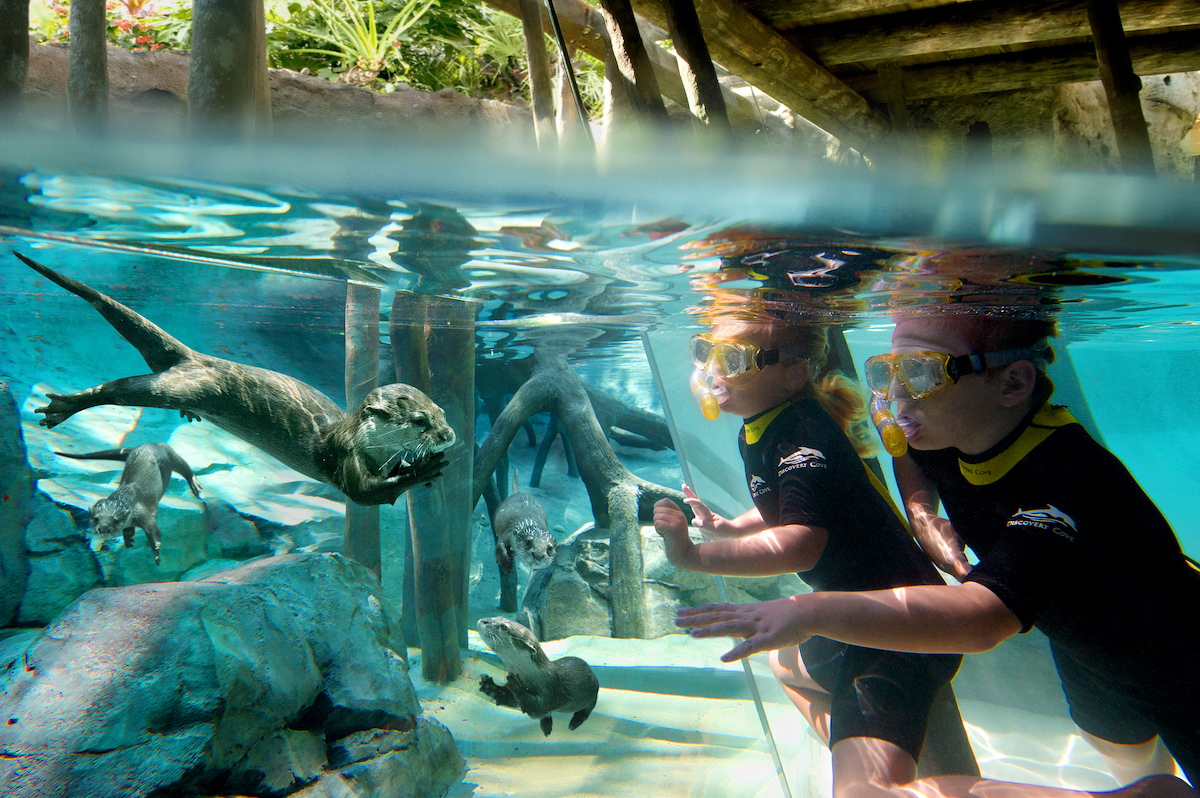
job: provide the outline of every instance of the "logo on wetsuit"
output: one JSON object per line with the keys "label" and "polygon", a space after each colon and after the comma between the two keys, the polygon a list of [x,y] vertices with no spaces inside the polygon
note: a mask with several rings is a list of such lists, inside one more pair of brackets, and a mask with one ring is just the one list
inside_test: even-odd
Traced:
{"label": "logo on wetsuit", "polygon": [[1050,531],[1070,541],[1074,542],[1074,534],[1078,532],[1075,522],[1071,517],[1052,505],[1048,504],[1046,508],[1027,510],[1018,509],[1007,522],[1006,526],[1025,526]]}
{"label": "logo on wetsuit", "polygon": [[762,478],[756,475],[751,475],[749,487],[752,498],[756,498],[762,494],[769,491],[769,487],[766,481]]}
{"label": "logo on wetsuit", "polygon": [[781,458],[778,467],[778,473],[780,477],[793,470],[801,468],[827,468],[826,456],[820,451],[807,447],[799,447],[795,452]]}

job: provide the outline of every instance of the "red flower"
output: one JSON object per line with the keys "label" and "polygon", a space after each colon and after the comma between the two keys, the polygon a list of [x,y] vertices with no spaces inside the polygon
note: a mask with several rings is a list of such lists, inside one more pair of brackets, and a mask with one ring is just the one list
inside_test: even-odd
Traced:
{"label": "red flower", "polygon": [[150,42],[150,36],[137,36],[135,40],[137,44],[144,44]]}
{"label": "red flower", "polygon": [[151,44],[150,49],[151,51],[155,51],[163,48],[165,46],[160,43]]}
{"label": "red flower", "polygon": [[120,19],[114,22],[114,26],[119,29],[126,32],[130,30],[132,22],[128,19]]}

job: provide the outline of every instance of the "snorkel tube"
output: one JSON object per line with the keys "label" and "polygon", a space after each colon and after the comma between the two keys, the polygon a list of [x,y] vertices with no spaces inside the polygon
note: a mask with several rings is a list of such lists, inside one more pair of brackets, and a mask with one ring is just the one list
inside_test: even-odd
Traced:
{"label": "snorkel tube", "polygon": [[710,369],[703,370],[694,369],[690,378],[690,387],[699,404],[703,414],[708,420],[716,420],[721,413],[718,394],[724,395],[727,393],[722,389],[714,390],[710,385],[712,374]]}
{"label": "snorkel tube", "polygon": [[873,422],[877,429],[885,449],[890,456],[901,457],[907,453],[907,438],[903,430],[889,406],[891,402],[880,397],[874,397],[870,405],[871,417]]}

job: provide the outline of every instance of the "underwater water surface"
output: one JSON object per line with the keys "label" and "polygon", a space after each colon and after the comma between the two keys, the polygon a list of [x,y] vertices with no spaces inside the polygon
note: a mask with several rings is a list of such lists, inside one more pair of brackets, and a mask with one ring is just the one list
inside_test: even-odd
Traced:
{"label": "underwater water surface", "polygon": [[[375,334],[378,385],[411,379],[410,342],[466,333],[475,357],[450,369],[473,369],[473,396],[457,398],[473,411],[446,459],[466,458],[507,422],[502,411],[542,363],[558,363],[588,388],[603,445],[634,479],[676,491],[685,480],[727,515],[750,507],[732,419],[704,420],[688,388],[687,338],[706,329],[706,310],[755,301],[789,318],[829,323],[843,333],[853,367],[888,349],[894,310],[1056,317],[1056,396],[1123,461],[1171,523],[1186,553],[1200,558],[1200,502],[1195,465],[1200,456],[1200,203],[1192,186],[1101,175],[1049,175],[1035,167],[958,175],[836,171],[780,158],[669,154],[603,165],[481,146],[474,152],[429,146],[400,154],[361,145],[256,150],[211,145],[51,143],[14,138],[0,167],[0,370],[41,507],[61,510],[55,535],[24,533],[29,579],[0,646],[8,671],[37,634],[90,589],[203,579],[271,556],[347,550],[345,495],[207,422],[192,423],[173,410],[111,405],[87,409],[51,429],[38,424],[47,398],[148,371],[137,351],[95,309],[11,256],[16,251],[125,303],[195,351],[301,379],[349,411],[351,324]],[[797,578],[717,581],[671,568],[645,519],[641,531],[647,609],[645,636],[623,640],[611,632],[608,545],[568,440],[582,434],[566,414],[537,410],[517,430],[492,481],[501,499],[515,488],[540,502],[559,555],[548,568],[516,562],[516,610],[500,611],[504,590],[488,506],[455,507],[471,526],[463,540],[463,671],[448,682],[428,678],[415,625],[402,634],[419,709],[446,727],[468,768],[451,795],[828,795],[830,756],[779,690],[763,656],[743,667],[719,662],[726,642],[672,634],[675,607],[721,600],[749,601],[808,590]],[[1034,632],[966,661],[953,685],[983,775],[1010,780],[1101,789],[1116,784],[1071,722],[1043,639]],[[559,715],[549,736],[520,711],[494,705],[476,687],[482,674],[502,675],[501,663],[474,630],[478,619],[502,614],[533,626],[550,657],[581,656],[596,672],[601,689],[593,714],[575,731]],[[130,548],[90,536],[88,510],[116,488],[121,462],[64,459],[60,456],[165,441],[189,464],[204,489],[198,499],[175,477],[160,504],[161,563],[139,531]],[[420,487],[379,513],[379,592],[397,618],[414,610],[410,515],[425,511]],[[205,783],[202,794],[268,794],[259,784]],[[302,786],[341,765],[330,759],[294,784]],[[448,301],[457,309],[450,317],[429,315]]]}

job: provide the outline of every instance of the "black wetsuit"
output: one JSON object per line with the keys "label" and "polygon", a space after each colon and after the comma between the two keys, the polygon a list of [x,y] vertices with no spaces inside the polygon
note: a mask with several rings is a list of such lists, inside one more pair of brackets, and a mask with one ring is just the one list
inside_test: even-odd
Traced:
{"label": "black wetsuit", "polygon": [[[870,472],[836,423],[810,395],[746,421],[739,442],[753,501],[769,527],[795,524],[825,528],[829,538],[815,567],[798,575],[816,590],[859,591],[922,584],[945,584],[940,575],[912,538],[886,490]],[[925,655],[875,650],[815,637],[800,646],[803,661],[812,678],[832,695],[831,744],[850,737],[871,737],[892,742],[918,759],[924,739],[929,710],[937,691],[954,677],[962,658],[956,655]]]}
{"label": "black wetsuit", "polygon": [[1025,632],[1035,625],[1048,636],[1073,719],[1085,731],[1114,743],[1141,744],[1158,733],[1194,784],[1200,772],[1200,573],[1186,561],[1170,525],[1121,462],[1095,441],[1065,410],[1046,404],[990,451],[970,458],[953,449],[928,452],[912,451],[913,459],[934,483],[956,533],[981,559],[966,579],[987,586],[1019,618]]}

